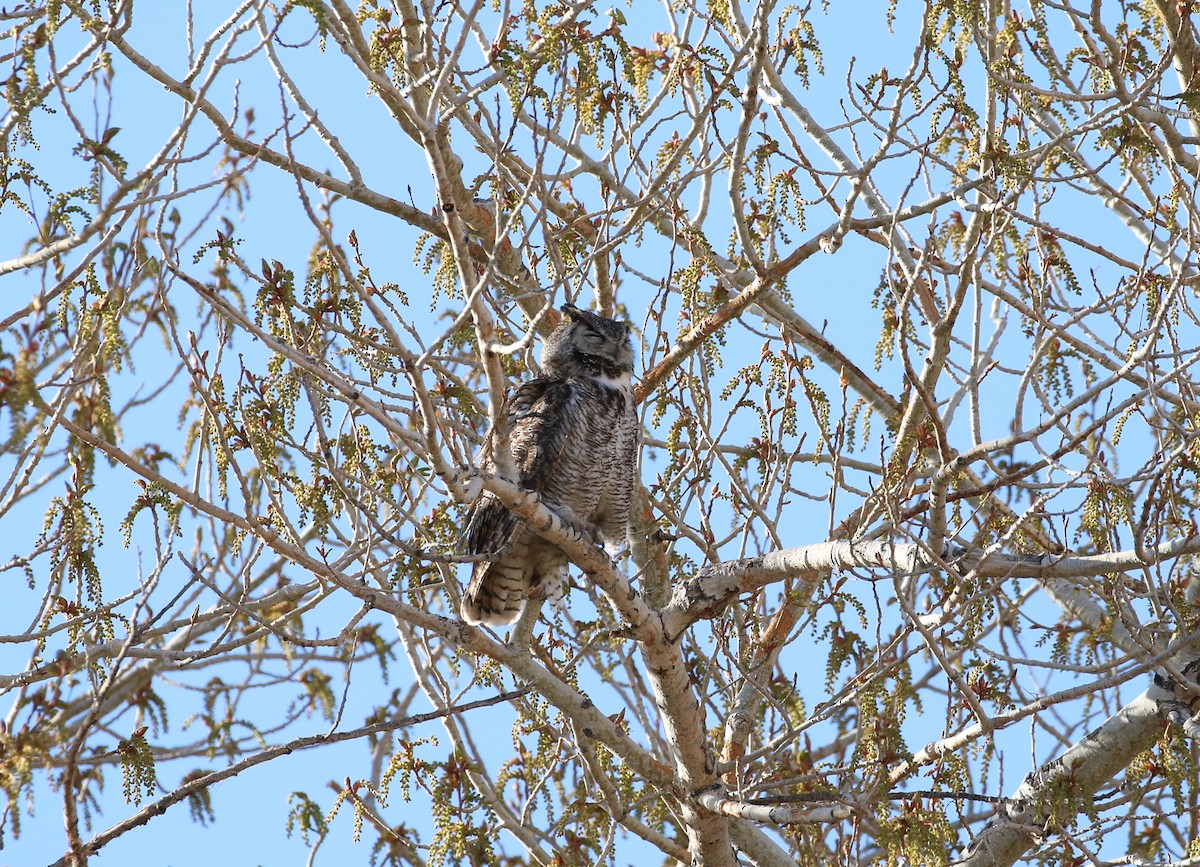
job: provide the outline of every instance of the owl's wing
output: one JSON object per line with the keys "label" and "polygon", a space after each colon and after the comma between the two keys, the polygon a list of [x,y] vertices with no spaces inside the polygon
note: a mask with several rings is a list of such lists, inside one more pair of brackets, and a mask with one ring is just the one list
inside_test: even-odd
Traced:
{"label": "owl's wing", "polygon": [[[550,490],[562,464],[572,427],[571,408],[576,396],[574,385],[568,380],[535,379],[520,386],[509,399],[506,409],[510,433],[510,447],[519,476],[517,480],[521,487],[540,493]],[[521,526],[520,520],[495,497],[485,493],[468,512],[461,545],[465,554],[501,556],[511,547]]]}
{"label": "owl's wing", "polygon": [[568,444],[576,433],[575,428],[579,421],[578,405],[579,387],[574,380],[536,379],[519,387],[508,403],[511,452],[519,474],[519,484],[525,489],[552,496],[564,462]]}
{"label": "owl's wing", "polygon": [[506,553],[512,546],[520,526],[520,520],[496,498],[488,493],[484,493],[476,503],[469,509],[459,545],[464,554],[499,557]]}

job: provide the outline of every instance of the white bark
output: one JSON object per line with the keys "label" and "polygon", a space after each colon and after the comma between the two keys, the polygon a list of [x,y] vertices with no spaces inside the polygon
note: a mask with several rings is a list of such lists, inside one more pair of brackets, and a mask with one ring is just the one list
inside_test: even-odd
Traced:
{"label": "white bark", "polygon": [[1006,867],[1016,862],[1027,850],[1056,834],[1058,828],[1070,822],[1090,801],[1097,791],[1127,766],[1139,754],[1151,748],[1162,733],[1170,715],[1178,717],[1181,707],[1200,707],[1200,657],[1193,648],[1175,658],[1174,663],[1190,675],[1191,682],[1175,682],[1162,677],[1093,732],[1027,776],[1009,799],[999,808],[998,813],[969,845],[955,867]]}

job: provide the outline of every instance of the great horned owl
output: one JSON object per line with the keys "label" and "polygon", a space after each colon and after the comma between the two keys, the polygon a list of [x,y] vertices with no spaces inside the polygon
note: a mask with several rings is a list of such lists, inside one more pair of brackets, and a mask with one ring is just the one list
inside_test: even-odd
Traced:
{"label": "great horned owl", "polygon": [[[631,383],[633,355],[629,324],[602,317],[567,304],[561,308],[565,316],[543,345],[540,376],[519,386],[506,403],[511,450],[521,487],[540,494],[545,504],[565,517],[582,520],[597,528],[608,545],[619,545],[625,538],[636,469],[639,429]],[[531,589],[544,581],[551,585],[565,578],[568,560],[562,551],[530,530],[494,496],[486,492],[468,512],[462,546],[466,553],[493,557],[476,563],[461,603],[461,614],[468,623],[507,624],[518,618]],[[490,455],[482,457],[482,469],[495,471]]]}

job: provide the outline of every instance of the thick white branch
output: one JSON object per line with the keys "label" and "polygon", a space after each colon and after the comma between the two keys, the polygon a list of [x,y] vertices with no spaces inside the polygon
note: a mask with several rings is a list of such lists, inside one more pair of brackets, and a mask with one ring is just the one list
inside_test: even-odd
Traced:
{"label": "thick white branch", "polygon": [[952,569],[982,577],[1083,578],[1149,567],[1175,557],[1200,551],[1200,537],[1180,538],[1155,546],[1097,555],[1028,555],[959,550],[937,555],[921,544],[880,541],[834,541],[777,551],[761,556],[733,560],[706,568],[676,586],[671,602],[662,612],[663,627],[669,636],[677,636],[696,620],[715,616],[733,599],[788,577],[816,579],[824,572],[847,569],[883,569],[913,573],[934,569]]}
{"label": "thick white branch", "polygon": [[1095,730],[1070,747],[1060,756],[1044,764],[1025,778],[1014,794],[966,849],[956,867],[995,867],[1013,864],[1024,852],[1051,833],[1055,824],[1065,824],[1064,810],[1079,811],[1086,807],[1097,790],[1123,769],[1139,754],[1152,746],[1168,721],[1197,703],[1196,678],[1200,671],[1200,658],[1193,649],[1176,657],[1176,665],[1191,681],[1190,685],[1157,675],[1154,684]]}
{"label": "thick white branch", "polygon": [[726,798],[717,790],[701,793],[697,798],[697,802],[712,812],[728,816],[779,825],[808,824],[822,824],[850,818],[853,813],[851,806],[841,804],[801,807],[785,805],[757,804]]}

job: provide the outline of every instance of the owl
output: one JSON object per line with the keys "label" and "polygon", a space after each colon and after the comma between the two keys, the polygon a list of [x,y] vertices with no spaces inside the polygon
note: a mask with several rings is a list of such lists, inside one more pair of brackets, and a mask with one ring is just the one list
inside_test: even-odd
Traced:
{"label": "owl", "polygon": [[[624,542],[635,477],[640,428],[635,410],[631,378],[633,357],[629,325],[565,304],[561,309],[565,316],[544,343],[539,376],[519,386],[506,403],[511,450],[521,488],[538,493],[546,505],[562,516],[594,526],[610,547]],[[461,617],[471,624],[505,625],[517,619],[531,590],[540,585],[559,587],[566,575],[568,561],[562,551],[533,532],[495,497],[485,492],[468,513],[462,537],[463,552],[489,558],[475,563],[472,576],[461,602]],[[487,471],[496,470],[490,454],[483,455],[480,466]]]}

